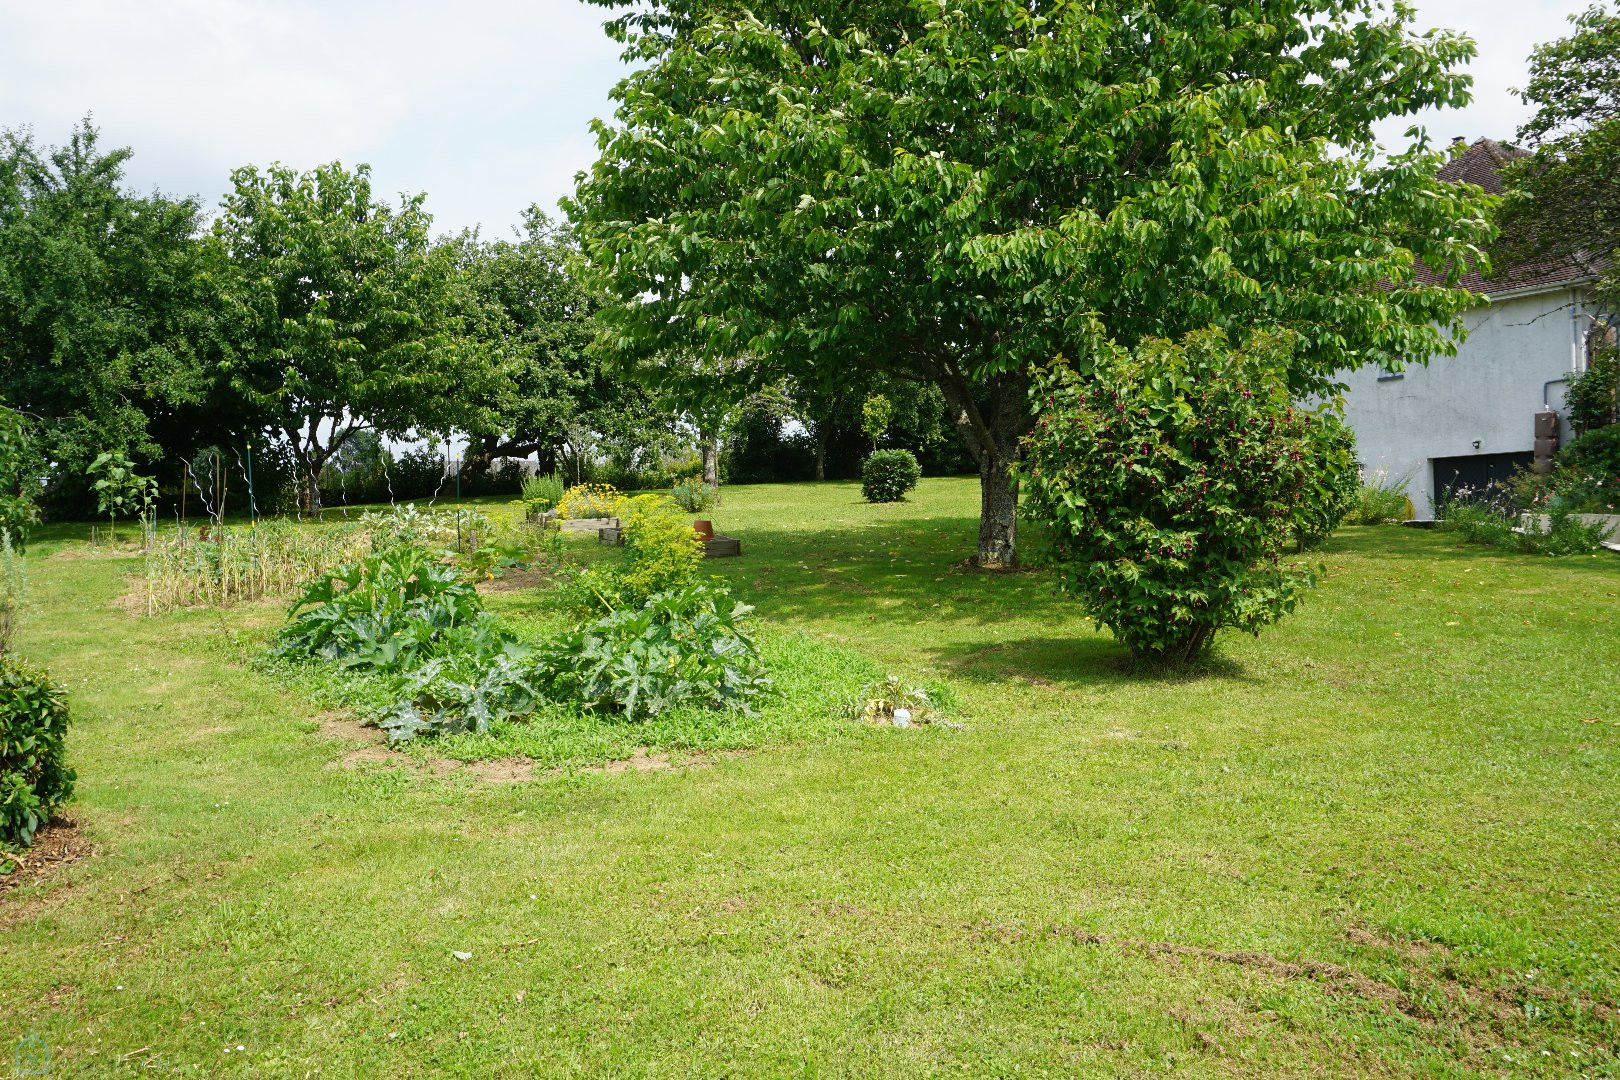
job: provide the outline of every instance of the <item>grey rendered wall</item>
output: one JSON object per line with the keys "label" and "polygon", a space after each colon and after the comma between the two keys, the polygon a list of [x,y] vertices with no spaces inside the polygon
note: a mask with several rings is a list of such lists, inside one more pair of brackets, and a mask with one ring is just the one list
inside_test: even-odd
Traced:
{"label": "grey rendered wall", "polygon": [[[1434,357],[1426,367],[1415,363],[1398,379],[1369,367],[1340,376],[1348,386],[1345,416],[1357,435],[1359,457],[1370,473],[1408,481],[1408,492],[1420,519],[1432,514],[1432,458],[1532,451],[1534,414],[1546,403],[1562,413],[1562,382],[1578,364],[1588,320],[1578,290],[1561,289],[1524,296],[1501,298],[1464,316],[1470,333],[1455,357]],[[1571,437],[1566,421],[1561,439]]]}

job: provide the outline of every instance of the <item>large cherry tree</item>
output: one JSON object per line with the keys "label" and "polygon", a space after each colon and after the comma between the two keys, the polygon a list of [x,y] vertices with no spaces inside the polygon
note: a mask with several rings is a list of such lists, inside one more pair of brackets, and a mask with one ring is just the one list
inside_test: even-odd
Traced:
{"label": "large cherry tree", "polygon": [[1367,0],[1120,0],[1081,4],[1052,0],[754,0],[591,0],[620,10],[607,25],[637,69],[615,88],[616,115],[597,127],[600,156],[568,207],[597,286],[614,299],[602,313],[604,355],[674,386],[702,376],[661,356],[699,357],[720,368],[744,356],[759,386],[787,377],[833,386],[859,371],[937,383],[981,475],[980,566],[1003,567],[1015,562],[1016,445],[1029,426],[1029,370],[1061,353],[1081,369],[1101,347],[1214,326],[1235,334],[1289,328],[1302,339],[1292,385],[1300,394],[1328,387],[1336,371],[1371,363],[1393,368],[1451,350],[1468,294],[1414,274],[1414,267],[1457,268],[1489,237],[1478,190],[1436,180],[1441,154],[1420,138],[1392,155],[1379,153],[1371,129],[1380,119],[1467,100],[1470,41],[1448,33],[1415,33],[1410,7]]}

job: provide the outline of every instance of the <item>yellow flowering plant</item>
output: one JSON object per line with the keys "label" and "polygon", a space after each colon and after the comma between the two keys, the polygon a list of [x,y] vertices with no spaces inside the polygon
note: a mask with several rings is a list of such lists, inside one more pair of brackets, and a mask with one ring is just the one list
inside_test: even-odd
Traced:
{"label": "yellow flowering plant", "polygon": [[624,496],[612,485],[588,483],[568,488],[556,506],[558,518],[579,519],[609,517],[617,516]]}

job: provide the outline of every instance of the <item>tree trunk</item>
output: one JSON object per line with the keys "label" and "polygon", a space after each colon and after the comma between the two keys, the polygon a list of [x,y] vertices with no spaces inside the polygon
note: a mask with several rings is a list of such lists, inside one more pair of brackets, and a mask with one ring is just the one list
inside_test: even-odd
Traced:
{"label": "tree trunk", "polygon": [[980,459],[981,515],[976,564],[983,569],[1011,569],[1017,565],[1016,534],[1017,484],[1010,471],[1014,459],[998,445],[994,451],[983,454]]}
{"label": "tree trunk", "polygon": [[331,420],[332,430],[325,445],[320,442],[319,433],[320,417],[312,417],[305,421],[308,434],[301,435],[299,430],[284,421],[283,430],[288,436],[294,458],[302,472],[299,503],[302,512],[318,515],[323,505],[320,487],[319,475],[326,465],[355,433],[363,429],[364,425],[354,424],[340,429],[338,419]]}
{"label": "tree trunk", "polygon": [[289,424],[284,426],[284,432],[288,437],[290,449],[300,474],[297,479],[298,502],[300,513],[318,517],[322,504],[319,482],[319,471],[324,466],[327,456],[318,442],[316,430],[319,419],[309,421],[308,435]]}
{"label": "tree trunk", "polygon": [[1012,471],[1018,457],[1018,442],[1029,428],[1028,378],[1021,370],[996,376],[983,388],[986,407],[982,411],[965,379],[953,369],[942,369],[937,380],[953,412],[955,425],[979,467],[981,490],[981,514],[976,565],[989,570],[1013,569],[1017,564],[1016,535],[1017,484]]}
{"label": "tree trunk", "polygon": [[719,441],[717,437],[704,433],[700,433],[702,464],[702,478],[705,485],[717,489],[719,485],[718,465],[719,451]]}
{"label": "tree trunk", "polygon": [[825,472],[828,438],[825,423],[817,423],[814,428],[815,455],[814,480],[823,482],[826,478]]}

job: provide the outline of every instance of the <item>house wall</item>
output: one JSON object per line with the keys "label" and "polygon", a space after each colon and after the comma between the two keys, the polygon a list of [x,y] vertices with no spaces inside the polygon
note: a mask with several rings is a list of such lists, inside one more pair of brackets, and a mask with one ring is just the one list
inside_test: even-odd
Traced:
{"label": "house wall", "polygon": [[[1547,404],[1562,414],[1564,381],[1582,363],[1584,338],[1589,321],[1580,290],[1563,288],[1524,295],[1499,297],[1464,316],[1469,332],[1455,357],[1434,357],[1427,366],[1413,364],[1401,375],[1393,377],[1371,367],[1340,375],[1347,387],[1346,419],[1357,434],[1358,454],[1370,477],[1380,473],[1392,480],[1404,480],[1419,519],[1433,513],[1433,459],[1533,451],[1533,415]],[[1571,437],[1566,420],[1562,423],[1561,444]]]}

